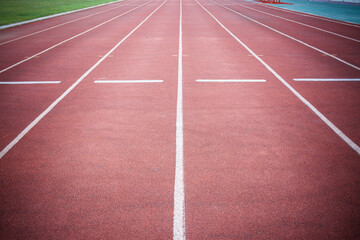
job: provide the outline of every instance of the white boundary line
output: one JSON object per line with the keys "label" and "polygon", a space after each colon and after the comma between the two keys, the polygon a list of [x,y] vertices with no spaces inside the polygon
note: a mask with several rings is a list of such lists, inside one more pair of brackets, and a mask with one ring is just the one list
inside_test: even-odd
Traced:
{"label": "white boundary line", "polygon": [[360,78],[337,78],[339,79],[333,78],[322,78],[324,79],[318,78],[297,78],[292,80],[297,81],[310,81],[327,82],[342,82],[351,81],[349,82],[356,81],[360,81]]}
{"label": "white boundary line", "polygon": [[353,27],[360,28],[360,25],[356,23],[350,22],[341,21],[341,20],[332,19],[318,15],[313,14],[309,13],[286,9],[278,7],[271,6],[254,2],[257,5],[269,8],[276,10],[282,11],[294,14],[312,18],[319,19],[325,21],[336,23],[344,25]]}
{"label": "white boundary line", "polygon": [[42,17],[25,21],[9,24],[0,26],[0,30],[8,28],[17,26],[34,22],[43,20],[52,18],[69,14],[94,8],[111,4],[122,1],[124,0],[117,0],[119,1],[115,1],[107,3],[94,6],[84,8],[70,11],[56,14]]}
{"label": "white boundary line", "polygon": [[117,47],[121,44],[128,38],[142,25],[161,7],[168,1],[166,0],[159,6],[149,15],[138,25],[127,35],[120,41],[107,53],[98,61],[87,71],[71,86],[57,99],[43,112],[32,122],[10,143],[0,152],[0,159],[10,150],[14,147],[14,145],[20,141],[32,128],[50,112],[58,103],[62,100],[87,76],[101,63],[113,52],[115,51]]}
{"label": "white boundary line", "polygon": [[177,101],[176,130],[176,154],[174,194],[174,206],[173,229],[173,240],[183,240],[186,238],[185,227],[185,201],[184,178],[184,168],[183,133],[183,95],[182,56],[183,52],[182,47],[182,0],[180,0],[179,32],[179,39],[178,62],[178,78]]}
{"label": "white boundary line", "polygon": [[161,83],[164,81],[162,80],[95,80],[94,83],[103,84],[101,83],[109,84],[116,83],[114,84],[123,83]]}
{"label": "white boundary line", "polygon": [[196,82],[211,82],[228,83],[262,83],[267,81],[263,79],[197,79]]}
{"label": "white boundary line", "polygon": [[[234,3],[235,4],[244,8],[250,9],[270,16],[277,18],[294,23],[307,27],[324,32],[330,34],[346,39],[360,43],[360,40],[349,37],[339,34],[326,30],[316,27],[303,23],[293,20],[283,17],[282,17],[269,13],[256,9],[246,6],[242,4]],[[224,0],[222,1],[229,2],[231,1]],[[232,1],[231,3],[233,3]]]}
{"label": "white boundary line", "polygon": [[30,57],[16,63],[4,69],[0,70],[0,74],[10,69],[14,68],[14,67],[32,59],[54,48],[80,36],[97,28],[118,18],[139,8],[155,0],[151,0],[130,10],[117,16],[106,21],[89,29],[74,36],[56,44],[38,53],[33,55]]}
{"label": "white boundary line", "polygon": [[[127,3],[113,8],[102,11],[92,14],[82,17],[66,22],[50,27],[39,31],[33,32],[33,33],[22,36],[3,42],[0,43],[0,46],[9,43],[26,38],[49,30],[54,29],[58,27],[63,26],[67,24],[75,22],[83,19],[97,15],[105,12],[117,9],[121,7],[129,5],[135,2],[138,2],[139,0],[136,1]],[[124,0],[120,0],[122,1]]]}
{"label": "white boundary line", "polygon": [[227,32],[251,54],[267,69],[279,80],[296,96],[309,108],[326,124],[342,139],[354,150],[360,155],[360,147],[349,138],[338,128],[319,111],[308,101],[298,92],[289,84],[274,70],[258,56],[238,38],[229,30],[213,15],[204,7],[196,0],[195,1]]}
{"label": "white boundary line", "polygon": [[60,81],[24,81],[18,82],[14,81],[16,82],[0,82],[0,85],[14,85],[31,84],[58,84],[62,82]]}
{"label": "white boundary line", "polygon": [[360,67],[359,67],[348,62],[339,58],[324,51],[313,46],[302,41],[275,29],[269,26],[251,18],[236,11],[223,5],[218,3],[211,0],[208,0],[232,12],[245,18],[258,24],[267,28],[284,36],[302,44],[312,49],[328,56],[351,67],[357,70],[360,70]]}

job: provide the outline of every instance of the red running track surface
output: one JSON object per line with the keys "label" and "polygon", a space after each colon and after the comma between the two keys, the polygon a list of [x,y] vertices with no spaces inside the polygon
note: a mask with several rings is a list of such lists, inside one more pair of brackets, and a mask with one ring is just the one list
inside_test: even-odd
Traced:
{"label": "red running track surface", "polygon": [[[360,82],[302,82],[292,80],[300,78],[337,78],[360,79],[360,31],[358,25],[333,22],[269,8],[243,0],[197,0],[139,1],[129,0],[0,31],[0,83],[31,81],[62,81],[58,84],[0,84],[0,213],[0,233],[3,239],[172,239],[360,239],[360,159],[359,155],[360,135]],[[291,86],[343,134],[336,133],[292,91]],[[103,80],[144,80],[144,83],[95,83]],[[201,80],[266,80],[261,82],[198,82]],[[184,176],[183,182],[175,170],[177,165]],[[181,195],[174,202],[174,190]],[[162,80],[151,83],[145,80]],[[179,124],[183,119],[183,129]]]}

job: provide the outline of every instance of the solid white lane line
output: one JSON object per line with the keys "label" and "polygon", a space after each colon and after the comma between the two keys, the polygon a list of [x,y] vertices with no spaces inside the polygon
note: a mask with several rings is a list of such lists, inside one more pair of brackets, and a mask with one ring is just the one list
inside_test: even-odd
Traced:
{"label": "solid white lane line", "polygon": [[258,56],[246,45],[229,30],[212,14],[203,6],[196,0],[195,1],[227,32],[251,54],[267,69],[279,80],[295,95],[309,108],[343,140],[354,150],[360,155],[360,147],[349,138],[338,128],[319,111],[308,101],[288,83],[264,61]]}
{"label": "solid white lane line", "polygon": [[[360,40],[349,37],[339,34],[326,30],[313,26],[303,23],[293,20],[283,17],[278,16],[273,14],[256,9],[246,6],[245,5],[236,3],[236,5],[249,9],[274,17],[287,21],[301,25],[307,27],[314,29],[330,34],[346,39],[357,42],[360,42]],[[225,0],[225,2],[231,2],[226,0]],[[224,5],[226,5],[225,3]]]}
{"label": "solid white lane line", "polygon": [[46,52],[63,44],[82,35],[95,29],[101,26],[118,18],[139,8],[155,0],[151,0],[128,11],[106,21],[81,33],[74,36],[56,44],[38,53],[33,55],[30,57],[16,63],[0,71],[0,74],[19,65],[32,59]]}
{"label": "solid white lane line", "polygon": [[186,238],[185,227],[185,203],[184,180],[184,164],[183,141],[183,95],[182,56],[183,52],[182,45],[182,0],[180,0],[180,6],[179,29],[179,39],[178,62],[178,78],[177,101],[176,130],[176,152],[175,173],[174,196],[174,206],[173,229],[173,240],[183,240]]}
{"label": "solid white lane line", "polygon": [[58,84],[62,82],[60,81],[24,81],[18,82],[14,81],[16,82],[0,82],[1,85],[14,85],[31,84]]}
{"label": "solid white lane line", "polygon": [[266,80],[262,79],[197,79],[196,82],[218,82],[223,83],[221,82],[228,83],[237,83],[235,82],[244,83],[253,83],[266,82]]}
{"label": "solid white lane line", "polygon": [[161,83],[164,81],[162,80],[95,80],[94,83],[104,83],[108,84],[115,83]]}
{"label": "solid white lane line", "polygon": [[349,26],[353,27],[360,28],[360,25],[355,23],[341,21],[339,20],[331,19],[324,17],[316,15],[309,13],[302,13],[297,11],[285,9],[277,7],[267,5],[258,3],[254,3],[263,7],[269,8],[293,14],[318,19],[325,21],[331,22],[335,23]]}
{"label": "solid white lane line", "polygon": [[324,79],[320,78],[297,78],[292,80],[297,81],[314,81],[325,82],[329,82],[346,81],[360,81],[360,78],[341,78],[337,79],[333,78],[322,78]]}
{"label": "solid white lane line", "polygon": [[[8,43],[12,42],[28,37],[44,32],[61,26],[78,21],[89,17],[93,16],[109,11],[114,10],[121,7],[131,4],[138,1],[134,1],[134,2],[127,3],[113,8],[109,9],[96,13],[92,14],[82,17],[60,24],[38,31],[20,37],[0,43],[0,46]],[[114,2],[110,2],[113,3],[118,2],[120,1],[116,1]],[[101,6],[103,5],[98,5]],[[121,1],[123,0],[119,0]]]}
{"label": "solid white lane line", "polygon": [[357,66],[352,64],[333,55],[315,47],[302,41],[275,29],[269,26],[251,18],[236,11],[232,9],[218,3],[211,0],[208,0],[236,14],[245,18],[258,24],[267,28],[284,36],[302,44],[303,45],[308,47],[312,49],[328,56],[349,66],[355,69],[360,70],[360,67]]}
{"label": "solid white lane line", "polygon": [[138,25],[127,35],[120,41],[106,54],[96,63],[86,72],[71,86],[57,99],[43,112],[32,122],[10,143],[0,152],[0,159],[10,150],[11,150],[13,146],[23,138],[38,122],[43,118],[62,100],[87,76],[115,50],[121,44],[128,38],[142,25],[161,7],[168,1],[166,0],[159,6],[149,15]]}

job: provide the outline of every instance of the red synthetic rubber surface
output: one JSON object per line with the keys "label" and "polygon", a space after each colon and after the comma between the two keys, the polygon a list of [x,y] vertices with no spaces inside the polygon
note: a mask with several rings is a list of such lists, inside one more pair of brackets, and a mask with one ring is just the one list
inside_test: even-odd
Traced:
{"label": "red synthetic rubber surface", "polygon": [[[221,21],[227,21],[229,22],[225,25],[257,54],[284,78],[294,86],[307,99],[339,127],[354,141],[359,145],[360,143],[360,128],[358,126],[360,115],[359,111],[354,111],[360,103],[359,88],[358,82],[336,83],[309,83],[293,82],[292,79],[297,78],[357,78],[360,76],[359,71],[350,67],[301,44],[272,31],[233,13],[226,9],[216,6],[209,6],[209,10],[216,10],[217,16]],[[359,43],[354,42],[317,31],[314,36],[315,30],[307,29],[301,26],[274,19],[270,16],[261,14],[255,19],[276,29],[310,44],[351,63],[359,66],[360,62],[358,57],[359,53]],[[231,8],[253,18],[255,13],[232,5]],[[252,27],[238,27],[245,23]],[[359,31],[355,27],[354,31]],[[288,28],[284,29],[286,25]]]}
{"label": "red synthetic rubber surface", "polygon": [[[193,52],[194,57],[187,60],[184,65],[185,79],[184,90],[185,148],[189,150],[185,156],[185,165],[187,220],[187,232],[190,239],[200,239],[204,236],[208,239],[295,239],[352,238],[358,235],[357,228],[359,211],[356,205],[359,199],[354,182],[358,178],[359,156],[349,149],[345,150],[345,145],[338,144],[338,137],[332,133],[317,119],[312,117],[312,113],[277,80],[273,77],[236,42],[213,21],[209,21],[208,16],[200,7],[184,7],[184,19],[190,19],[184,29],[184,36],[194,35],[184,40],[185,52]],[[233,15],[228,14],[215,6],[206,6],[228,26],[242,40],[259,54],[265,54],[262,58],[284,76],[295,74],[295,67],[305,66],[312,67],[300,61],[302,55],[296,54],[297,64],[291,64],[292,52],[299,52],[299,47],[294,45],[292,50],[285,45],[286,39],[262,40],[268,38],[278,38],[274,33],[260,32],[260,28],[253,29],[248,22]],[[261,78],[269,80],[264,84],[257,83],[229,84],[203,84],[193,82],[193,78]],[[333,99],[331,92],[317,83],[315,96],[331,105],[336,104],[340,111],[340,99]],[[191,69],[197,59],[208,59],[198,68],[206,70]],[[349,87],[336,85],[348,94],[355,91]],[[358,116],[359,112],[355,110],[358,103],[350,103],[349,108],[353,109]],[[301,93],[309,90],[298,83]],[[284,41],[282,48],[277,48],[277,41]],[[276,54],[288,58],[276,59]],[[191,19],[185,16],[198,16]],[[201,31],[205,26],[208,31]],[[300,49],[304,53],[308,49]]]}
{"label": "red synthetic rubber surface", "polygon": [[[184,152],[185,235],[189,239],[360,239],[360,156],[228,33],[194,0],[182,0]],[[173,226],[177,105],[180,1],[169,0],[135,31],[91,72],[32,129],[0,159],[0,235],[4,239],[173,239]],[[139,8],[0,74],[0,81],[62,81],[53,85],[0,85],[0,151],[4,148],[39,115],[120,41],[165,1],[155,0]],[[200,0],[201,4],[355,143],[360,146],[360,82],[294,82],[293,78],[360,78],[360,71],[234,13],[208,0]],[[112,10],[71,23],[0,46],[0,70],[147,2],[130,0],[0,31],[0,43],[68,21],[106,10]],[[359,67],[359,43],[283,20],[242,7],[246,6],[360,40],[359,28],[283,12],[238,0],[213,0],[218,3],[353,64]],[[218,83],[196,82],[197,79],[265,79],[266,83]],[[93,83],[97,80],[163,80],[163,83],[111,84]]]}

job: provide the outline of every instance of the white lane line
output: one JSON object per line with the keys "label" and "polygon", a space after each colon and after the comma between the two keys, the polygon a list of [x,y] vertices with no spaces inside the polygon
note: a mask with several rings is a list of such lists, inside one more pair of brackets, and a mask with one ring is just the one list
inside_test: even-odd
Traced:
{"label": "white lane line", "polygon": [[0,26],[0,30],[21,25],[26,24],[43,20],[69,14],[86,10],[94,8],[111,4],[122,1],[123,0],[117,0],[119,1],[115,1],[107,3],[94,6],[84,8],[70,11],[56,14],[52,15],[29,20],[21,22],[14,23]]}
{"label": "white lane line", "polygon": [[[44,32],[61,26],[78,21],[93,16],[109,11],[114,10],[121,7],[131,4],[138,1],[139,0],[132,2],[121,5],[113,8],[109,9],[96,13],[92,14],[79,18],[57,25],[38,31],[20,37],[10,40],[0,43],[0,46],[8,43],[12,42],[28,37]],[[119,2],[119,1],[115,1],[115,2]],[[98,6],[103,6],[101,5],[100,5]],[[122,1],[124,0],[119,0]],[[112,3],[114,3],[113,1]]]}
{"label": "white lane line", "polygon": [[176,148],[175,173],[174,196],[174,205],[173,228],[173,240],[183,240],[186,238],[185,227],[185,202],[184,179],[184,164],[183,141],[183,79],[182,58],[183,54],[182,43],[182,0],[180,0],[180,6],[179,29],[179,39],[178,62],[178,78],[177,101],[176,130]]}
{"label": "white lane line", "polygon": [[[273,14],[256,9],[246,6],[245,5],[236,3],[236,5],[249,9],[277,18],[294,23],[307,27],[320,31],[330,34],[346,39],[357,42],[360,42],[360,40],[349,37],[336,33],[326,30],[316,27],[303,23],[293,20],[283,17],[278,16]],[[223,0],[226,2],[230,2],[231,1]],[[224,5],[226,5],[225,3]]]}
{"label": "white lane line", "polygon": [[322,78],[324,79],[320,78],[297,78],[292,80],[297,81],[313,81],[326,82],[330,82],[347,81],[360,81],[360,78],[338,78],[340,79],[332,78]]}
{"label": "white lane line", "polygon": [[319,19],[325,21],[336,23],[348,26],[359,28],[360,26],[359,24],[348,22],[341,21],[339,20],[331,19],[324,17],[308,13],[304,13],[293,10],[290,10],[272,6],[267,5],[258,3],[254,3],[256,4],[263,7],[270,8],[272,9],[281,11],[294,14],[312,18]]}
{"label": "white lane line", "polygon": [[14,85],[31,84],[58,84],[62,82],[60,81],[22,81],[16,82],[17,81],[13,82],[0,82],[0,85]]}
{"label": "white lane line", "polygon": [[258,56],[246,45],[229,30],[213,15],[203,6],[196,0],[195,1],[227,32],[251,54],[267,69],[279,80],[296,96],[309,108],[326,124],[342,139],[354,150],[360,155],[360,147],[349,138],[338,128],[319,111],[308,101],[288,83],[264,61]]}
{"label": "white lane line", "polygon": [[335,56],[324,51],[313,46],[302,41],[275,29],[269,26],[251,18],[236,11],[232,9],[218,3],[211,0],[208,1],[213,2],[218,5],[232,12],[258,24],[267,28],[284,36],[302,44],[303,45],[308,47],[312,49],[328,56],[349,66],[355,69],[360,70],[360,67],[357,66],[350,63]]}
{"label": "white lane line", "polygon": [[159,6],[149,15],[138,25],[127,35],[120,41],[106,54],[97,62],[86,72],[71,86],[57,99],[43,112],[32,122],[10,143],[0,152],[0,159],[10,150],[14,147],[14,145],[20,141],[32,128],[50,112],[58,103],[62,100],[87,76],[101,63],[113,52],[143,24],[161,7],[168,1],[166,0]]}
{"label": "white lane line", "polygon": [[106,21],[89,29],[63,41],[56,44],[38,53],[33,55],[30,57],[16,63],[0,71],[0,74],[19,65],[32,59],[46,52],[63,44],[82,35],[95,29],[118,18],[139,8],[155,0],[151,0],[128,11]]}
{"label": "white lane line", "polygon": [[266,80],[262,79],[197,79],[196,82],[212,82],[229,83],[237,83],[235,82],[244,83],[253,83],[266,82]]}
{"label": "white lane line", "polygon": [[164,81],[162,80],[95,80],[94,83],[104,83],[109,84],[116,83],[114,84],[121,83],[161,83]]}

